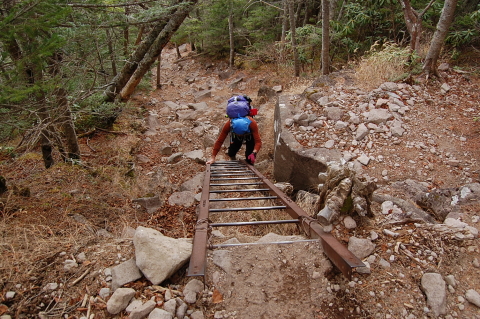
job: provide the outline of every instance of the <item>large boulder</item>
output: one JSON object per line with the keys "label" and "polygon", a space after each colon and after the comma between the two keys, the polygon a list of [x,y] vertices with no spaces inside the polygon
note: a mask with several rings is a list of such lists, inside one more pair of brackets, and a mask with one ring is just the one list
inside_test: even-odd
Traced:
{"label": "large boulder", "polygon": [[140,226],[137,229],[133,241],[135,248],[135,257],[137,266],[145,276],[149,280],[156,286],[172,275],[186,263],[190,257],[192,248],[191,239],[184,238],[176,239],[165,236],[156,230]]}

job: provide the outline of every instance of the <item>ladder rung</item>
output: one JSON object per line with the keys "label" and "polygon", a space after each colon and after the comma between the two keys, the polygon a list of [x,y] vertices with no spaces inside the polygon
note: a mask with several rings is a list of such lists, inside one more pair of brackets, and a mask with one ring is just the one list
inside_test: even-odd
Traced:
{"label": "ladder rung", "polygon": [[220,227],[239,226],[256,225],[277,224],[282,224],[299,223],[299,220],[294,219],[296,220],[278,220],[260,221],[244,222],[224,223],[215,223],[209,224],[209,226],[214,227]]}
{"label": "ladder rung", "polygon": [[214,178],[209,180],[212,181],[218,181],[235,180],[244,180],[261,179],[257,177],[231,177],[229,178]]}
{"label": "ladder rung", "polygon": [[273,242],[260,242],[246,243],[226,244],[210,245],[209,247],[210,249],[221,248],[235,247],[242,246],[263,245],[274,244],[292,244],[296,243],[313,242],[319,242],[319,239],[306,239],[304,240],[283,241]]}
{"label": "ladder rung", "polygon": [[239,211],[245,211],[264,210],[269,210],[282,209],[286,209],[286,206],[266,206],[264,207],[252,207],[232,208],[228,208],[214,209],[210,209],[209,212],[220,212]]}
{"label": "ladder rung", "polygon": [[231,201],[236,201],[253,200],[257,200],[272,199],[276,199],[279,197],[275,196],[266,196],[264,197],[250,197],[232,198],[225,198],[209,199],[210,202]]}
{"label": "ladder rung", "polygon": [[268,191],[271,189],[265,188],[267,189],[263,188],[265,189],[241,189],[223,190],[217,190],[209,191],[209,193],[222,193],[239,192],[251,192],[264,191]]}
{"label": "ladder rung", "polygon": [[253,183],[214,183],[209,185],[212,186],[229,186],[246,185],[260,185],[264,184],[260,182],[255,182]]}

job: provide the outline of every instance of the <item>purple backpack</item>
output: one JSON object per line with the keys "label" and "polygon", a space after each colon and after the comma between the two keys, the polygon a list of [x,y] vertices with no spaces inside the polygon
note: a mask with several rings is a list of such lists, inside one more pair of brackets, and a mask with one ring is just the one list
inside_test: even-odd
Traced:
{"label": "purple backpack", "polygon": [[229,118],[245,117],[245,116],[249,115],[250,109],[250,105],[248,99],[243,96],[234,96],[229,99],[227,103],[226,113]]}

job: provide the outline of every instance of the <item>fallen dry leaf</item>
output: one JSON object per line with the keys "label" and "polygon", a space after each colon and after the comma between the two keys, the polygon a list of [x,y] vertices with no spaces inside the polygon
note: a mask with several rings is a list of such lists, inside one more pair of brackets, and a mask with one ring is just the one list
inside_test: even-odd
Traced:
{"label": "fallen dry leaf", "polygon": [[223,302],[223,295],[215,288],[213,292],[212,300],[212,304],[213,302],[214,304]]}

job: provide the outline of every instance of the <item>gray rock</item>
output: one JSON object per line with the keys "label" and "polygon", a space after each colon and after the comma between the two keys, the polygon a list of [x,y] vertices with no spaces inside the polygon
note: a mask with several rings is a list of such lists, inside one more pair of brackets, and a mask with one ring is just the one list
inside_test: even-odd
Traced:
{"label": "gray rock", "polygon": [[173,319],[173,315],[169,312],[162,309],[156,308],[149,314],[148,319]]}
{"label": "gray rock", "polygon": [[165,146],[160,147],[160,154],[163,155],[169,156],[172,155],[173,151],[172,152],[172,147],[168,145],[163,145]]}
{"label": "gray rock", "polygon": [[338,121],[341,120],[344,114],[344,112],[341,108],[337,107],[325,107],[325,111],[327,119],[330,120]]}
{"label": "gray rock", "polygon": [[193,312],[190,316],[191,319],[205,319],[204,315],[202,311],[198,310],[198,311]]}
{"label": "gray rock", "polygon": [[203,186],[204,178],[205,174],[203,172],[196,175],[192,178],[188,180],[181,184],[180,189],[180,191],[190,191],[194,193],[197,193],[201,191]]}
{"label": "gray rock", "polygon": [[175,315],[176,311],[177,303],[175,299],[171,299],[164,303],[164,310],[172,314],[173,315]]}
{"label": "gray rock", "polygon": [[205,163],[205,158],[203,150],[193,150],[195,151],[188,152],[184,154],[186,158],[192,159],[198,163]]}
{"label": "gray rock", "polygon": [[369,130],[364,123],[362,123],[358,125],[355,136],[355,140],[360,141],[366,137],[368,135],[369,131]]}
{"label": "gray rock", "polygon": [[361,154],[357,159],[362,165],[367,166],[369,164],[370,160],[370,158],[365,154]]}
{"label": "gray rock", "polygon": [[392,92],[400,90],[399,89],[398,84],[394,82],[386,82],[380,85],[380,89],[385,90],[383,91],[388,91]]}
{"label": "gray rock", "polygon": [[198,113],[195,111],[188,109],[190,110],[178,110],[176,113],[177,116],[179,120],[183,121],[186,120],[190,120],[192,121],[197,119],[198,117]]}
{"label": "gray rock", "polygon": [[184,318],[186,313],[188,309],[188,305],[186,303],[182,302],[178,307],[176,311],[176,318],[181,319],[183,319]]}
{"label": "gray rock", "polygon": [[98,295],[103,299],[105,300],[110,294],[110,288],[106,287],[102,288],[101,288]]}
{"label": "gray rock", "polygon": [[130,312],[129,319],[142,319],[146,317],[150,314],[155,307],[156,306],[156,302],[152,300],[149,300],[142,304],[136,307]]}
{"label": "gray rock", "polygon": [[188,207],[193,206],[195,203],[195,193],[194,193],[190,191],[184,191],[180,192],[176,192],[171,195],[168,200],[169,204],[173,206],[174,205],[176,205]]}
{"label": "gray rock", "polygon": [[192,292],[196,295],[204,290],[204,286],[203,282],[197,279],[193,279],[189,281],[183,290],[184,295],[186,295],[188,293]]}
{"label": "gray rock", "polygon": [[231,265],[232,267],[231,260],[230,251],[226,250],[214,250],[213,253],[213,263],[219,267],[227,273],[231,273]]}
{"label": "gray rock", "polygon": [[378,263],[379,263],[379,265],[383,268],[390,268],[391,266],[389,262],[383,258],[381,258]]}
{"label": "gray rock", "polygon": [[112,268],[112,288],[115,292],[119,288],[125,284],[139,279],[143,276],[136,264],[135,258],[133,258],[116,266]]}
{"label": "gray rock", "polygon": [[182,152],[178,152],[176,153],[171,155],[167,160],[168,163],[173,163],[177,162],[183,157],[183,153]]}
{"label": "gray rock", "polygon": [[456,281],[454,276],[452,275],[447,275],[445,278],[445,280],[447,284],[453,286],[451,287],[456,287]]}
{"label": "gray rock", "polygon": [[159,196],[149,197],[134,199],[131,201],[138,204],[147,210],[147,213],[151,214],[155,212],[158,208],[162,207],[164,203],[162,199],[161,200]]}
{"label": "gray rock", "polygon": [[138,154],[140,155],[137,155],[137,161],[140,163],[146,163],[150,162],[150,158],[147,158],[149,157],[142,154]]}
{"label": "gray rock", "polygon": [[387,121],[393,117],[393,116],[388,110],[384,109],[374,109],[369,112],[363,113],[366,118],[366,122],[378,124],[387,122]]}
{"label": "gray rock", "polygon": [[111,314],[117,314],[124,310],[128,305],[134,296],[135,294],[135,290],[131,288],[120,288],[116,290],[115,290],[114,294],[111,296],[107,303],[107,311]]}
{"label": "gray rock", "polygon": [[205,102],[202,102],[198,103],[190,103],[189,102],[188,107],[196,111],[200,110],[204,110],[208,108],[208,104]]}
{"label": "gray rock", "polygon": [[200,102],[205,100],[211,98],[212,94],[211,90],[204,90],[197,92],[193,94],[195,101],[196,102]]}
{"label": "gray rock", "polygon": [[135,257],[137,266],[148,279],[155,285],[160,283],[169,277],[187,262],[190,257],[192,247],[191,240],[183,238],[175,239],[164,236],[158,231],[140,226],[137,229],[133,241],[135,248]]}
{"label": "gray rock", "polygon": [[9,291],[5,293],[5,299],[7,300],[12,299],[14,298],[16,293],[13,291]]}
{"label": "gray rock", "polygon": [[346,216],[343,220],[344,226],[348,229],[355,229],[357,226],[356,221],[350,216]]}
{"label": "gray rock", "polygon": [[334,147],[335,143],[335,141],[333,140],[327,140],[329,141],[325,142],[324,146],[325,148],[330,149]]}
{"label": "gray rock", "polygon": [[466,300],[478,307],[480,307],[480,295],[477,291],[473,289],[468,289],[465,295]]}
{"label": "gray rock", "polygon": [[370,255],[375,249],[376,245],[369,240],[371,239],[365,239],[354,237],[353,236],[349,238],[348,246],[348,250],[352,252],[357,258],[362,259]]}
{"label": "gray rock", "polygon": [[170,101],[165,101],[164,104],[169,108],[172,110],[175,110],[180,109],[180,105],[174,102]]}
{"label": "gray rock", "polygon": [[431,309],[434,315],[438,317],[438,316],[446,314],[446,286],[445,282],[440,274],[436,273],[426,273],[422,276],[421,283],[421,289],[425,292],[427,299],[427,304]]}

